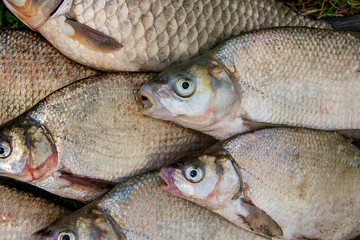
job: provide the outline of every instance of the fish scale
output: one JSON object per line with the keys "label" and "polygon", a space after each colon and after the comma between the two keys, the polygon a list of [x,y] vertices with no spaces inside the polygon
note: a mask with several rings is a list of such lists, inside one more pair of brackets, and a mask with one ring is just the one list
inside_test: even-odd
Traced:
{"label": "fish scale", "polygon": [[264,238],[242,229],[234,225],[212,212],[183,199],[175,197],[160,189],[160,185],[163,183],[159,177],[157,172],[151,172],[129,179],[129,180],[119,184],[107,194],[75,213],[66,217],[61,220],[34,234],[31,238],[33,240],[57,240],[60,232],[65,231],[75,233],[78,239],[92,239],[96,240],[117,239],[137,240],[148,239],[170,240],[185,239],[228,240],[228,239],[247,240],[260,240]]}
{"label": "fish scale", "polygon": [[[355,36],[334,32],[322,31],[311,29],[282,29],[269,32],[262,31],[255,34],[250,34],[234,40],[214,51],[213,57],[227,67],[239,81],[240,87],[244,93],[242,97],[242,107],[254,121],[292,125],[297,124],[303,126],[323,129],[326,125],[330,129],[336,129],[339,125],[344,129],[358,129],[360,124],[357,118],[360,114],[360,107],[358,99],[360,95],[360,75],[357,69],[360,65],[359,57],[360,53],[358,46],[360,42]],[[277,120],[271,115],[276,111]]]}
{"label": "fish scale", "polygon": [[182,157],[177,163],[162,168],[159,175],[167,183],[161,187],[172,194],[191,201],[215,212],[242,228],[276,239],[350,239],[359,235],[360,213],[359,185],[360,181],[360,149],[338,133],[300,128],[268,128],[239,135],[218,143],[199,153]]}
{"label": "fish scale", "polygon": [[[218,43],[244,32],[264,28],[283,26],[306,26],[330,28],[328,24],[322,21],[314,21],[301,16],[281,3],[271,0],[210,0],[200,0],[192,1],[188,0],[172,1],[150,0],[139,1],[125,0],[96,0],[92,1],[78,1],[66,2],[57,9],[53,15],[42,22],[32,22],[32,18],[25,21],[44,36],[57,48],[67,56],[83,64],[104,70],[129,71],[161,71],[169,66],[189,59],[205,52]],[[97,30],[104,39],[119,43],[116,47],[108,45],[88,33],[85,26]],[[22,12],[11,7],[17,4],[7,0],[6,5],[21,17]],[[68,17],[77,23],[70,23]]]}
{"label": "fish scale", "polygon": [[[103,193],[116,183],[134,175],[159,168],[167,164],[169,159],[173,159],[184,154],[199,150],[215,142],[213,138],[168,122],[157,120],[143,116],[141,112],[142,104],[137,95],[137,91],[143,83],[151,79],[156,75],[148,73],[120,73],[116,74],[105,74],[77,82],[59,90],[46,98],[22,118],[1,130],[0,144],[9,141],[13,147],[12,152],[5,162],[0,162],[1,174],[6,174],[10,177],[25,181],[59,195],[84,201],[89,201]],[[36,171],[38,165],[46,165],[46,175],[42,175],[38,179],[20,178],[19,172],[26,172],[26,168],[21,166],[14,167],[12,172],[7,171],[12,160],[19,164],[25,159],[33,164],[32,171]],[[38,132],[41,136],[48,135],[40,140],[38,135],[32,137],[32,131],[25,131],[15,132],[19,129],[26,129],[29,124],[34,127],[40,124],[41,128]],[[29,150],[31,154],[28,160],[27,145],[25,140],[18,143],[18,139],[35,140],[33,147]],[[52,164],[51,154],[55,154],[57,162]],[[89,186],[85,184],[94,180],[99,180]],[[17,152],[25,149],[26,152]]]}
{"label": "fish scale", "polygon": [[[280,125],[338,131],[359,139],[360,117],[360,41],[358,33],[303,27],[284,27],[282,28],[265,29],[244,34],[223,43],[206,54],[175,66],[161,73],[152,82],[144,84],[139,92],[145,105],[144,114],[156,118],[169,120],[223,140],[240,133],[263,128]],[[185,80],[187,89],[177,84]],[[188,95],[184,95],[184,91],[190,91]]]}
{"label": "fish scale", "polygon": [[1,219],[0,230],[0,240],[28,240],[31,234],[46,226],[50,223],[60,218],[65,216],[72,211],[53,202],[25,191],[20,190],[14,187],[14,183],[9,185],[8,180],[0,179],[0,203],[1,207],[0,212]]}
{"label": "fish scale", "polygon": [[5,30],[2,29],[0,33],[0,51],[1,61],[0,82],[2,86],[0,89],[0,101],[1,105],[0,114],[0,125],[9,121],[28,110],[37,103],[51,93],[64,86],[81,79],[95,75],[96,71],[76,63],[65,57],[41,37],[34,33],[29,31]]}
{"label": "fish scale", "polygon": [[[352,145],[338,134],[302,129],[268,129],[238,137],[224,143],[223,148],[230,154],[241,169],[241,178],[249,187],[245,194],[249,197],[254,205],[259,207],[272,217],[283,228],[284,236],[289,237],[299,229],[305,237],[326,239],[330,236],[334,239],[346,239],[359,233],[355,226],[360,225],[360,216],[356,209],[359,205],[358,188],[360,177],[360,152],[358,148]],[[315,224],[319,227],[315,230],[311,227]],[[328,229],[343,229],[340,231],[332,231]],[[340,214],[336,217],[330,217],[335,213]],[[293,224],[289,224],[289,219],[293,220]]]}

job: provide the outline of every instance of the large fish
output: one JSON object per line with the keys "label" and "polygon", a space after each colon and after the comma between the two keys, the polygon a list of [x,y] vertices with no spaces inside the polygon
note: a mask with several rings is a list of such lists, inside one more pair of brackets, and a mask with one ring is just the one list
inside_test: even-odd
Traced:
{"label": "large fish", "polygon": [[169,122],[161,121],[141,115],[142,103],[137,97],[137,92],[142,84],[153,77],[153,74],[127,73],[108,74],[83,80],[68,86],[52,94],[24,116],[23,116],[0,129],[0,174],[33,184],[48,191],[65,197],[77,199],[83,201],[89,201],[108,190],[117,182],[134,175],[161,167],[174,157],[199,150],[215,142],[213,138]]}
{"label": "large fish", "polygon": [[260,240],[264,238],[241,229],[213,213],[190,202],[173,196],[163,191],[158,187],[163,183],[156,173],[146,173],[146,174],[136,177],[118,185],[110,192],[100,199],[96,201],[40,231],[32,236],[31,240],[63,240],[67,239],[72,240],[95,240],[116,239],[137,240],[146,239],[169,240],[201,239],[212,240],[228,240],[232,239],[241,240]]}
{"label": "large fish", "polygon": [[31,31],[24,31],[8,30],[0,29],[0,92],[0,125],[14,118],[28,110],[37,103],[49,94],[60,88],[78,80],[95,75],[96,71],[76,63],[65,57],[44,39]]}
{"label": "large fish", "polygon": [[97,0],[93,1],[81,0],[77,1],[69,0],[4,0],[7,7],[25,23],[33,29],[39,32],[46,38],[58,49],[67,56],[85,65],[104,70],[129,71],[138,71],[145,70],[158,71],[163,70],[171,64],[187,60],[208,50],[224,40],[243,32],[263,28],[282,26],[297,26],[330,27],[326,22],[311,20],[299,15],[288,7],[274,0],[201,0],[197,1],[189,0],[170,1],[150,0]]}
{"label": "large fish", "polygon": [[360,234],[360,149],[337,133],[305,129],[277,128],[261,130],[241,135],[217,144],[200,153],[183,157],[175,166],[165,167],[161,170],[160,175],[167,184],[162,187],[175,195],[190,200],[223,216],[237,225],[264,235],[287,239],[349,239]]}
{"label": "large fish", "polygon": [[71,213],[70,210],[55,203],[47,199],[42,198],[27,191],[16,189],[14,183],[0,178],[0,240],[28,240],[33,233],[47,226],[52,222]]}
{"label": "large fish", "polygon": [[275,125],[284,125],[329,130],[343,130],[348,131],[360,128],[360,43],[359,34],[330,30],[307,28],[278,28],[276,29],[262,30],[240,36],[224,43],[207,53],[186,63],[180,64],[162,73],[151,82],[144,85],[141,89],[140,94],[146,108],[143,114],[158,118],[173,121],[183,126],[195,129],[220,139],[224,139],[243,132]]}

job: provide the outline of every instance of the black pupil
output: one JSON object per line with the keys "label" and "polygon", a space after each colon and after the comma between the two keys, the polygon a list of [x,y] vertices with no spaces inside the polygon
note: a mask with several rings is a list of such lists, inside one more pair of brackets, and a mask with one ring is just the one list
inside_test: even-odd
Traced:
{"label": "black pupil", "polygon": [[183,89],[188,89],[190,86],[189,82],[183,82],[182,85]]}
{"label": "black pupil", "polygon": [[2,146],[0,146],[0,155],[3,155],[5,152],[5,148]]}
{"label": "black pupil", "polygon": [[70,236],[65,234],[66,235],[63,235],[61,240],[70,240],[71,239]]}
{"label": "black pupil", "polygon": [[191,178],[192,177],[196,177],[197,175],[197,170],[191,170],[190,173]]}

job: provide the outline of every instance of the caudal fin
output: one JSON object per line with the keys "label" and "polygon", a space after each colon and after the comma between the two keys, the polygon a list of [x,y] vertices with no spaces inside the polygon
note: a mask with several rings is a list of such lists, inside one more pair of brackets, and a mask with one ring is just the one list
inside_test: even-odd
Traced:
{"label": "caudal fin", "polygon": [[360,15],[349,15],[351,16],[338,17],[326,19],[326,20],[334,29],[338,30],[353,31],[360,32]]}

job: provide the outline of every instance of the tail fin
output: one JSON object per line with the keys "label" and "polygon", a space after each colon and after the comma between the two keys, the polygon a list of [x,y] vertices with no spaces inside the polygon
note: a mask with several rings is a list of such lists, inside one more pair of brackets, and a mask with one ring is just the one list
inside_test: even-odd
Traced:
{"label": "tail fin", "polygon": [[340,17],[325,19],[334,29],[339,30],[351,31],[360,32],[360,15],[349,15],[351,16]]}

